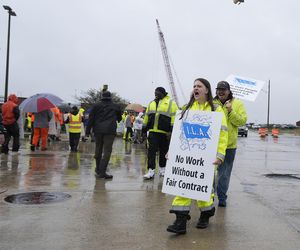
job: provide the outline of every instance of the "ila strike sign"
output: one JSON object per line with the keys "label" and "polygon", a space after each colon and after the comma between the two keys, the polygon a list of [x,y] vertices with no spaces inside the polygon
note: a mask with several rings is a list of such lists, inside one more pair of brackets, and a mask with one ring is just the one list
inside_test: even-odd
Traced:
{"label": "ila strike sign", "polygon": [[188,111],[183,119],[179,120],[182,111],[177,111],[176,117],[174,125],[168,154],[168,158],[163,185],[162,192],[170,194],[198,200],[209,201],[214,177],[214,167],[213,163],[216,159],[217,149],[221,125],[222,113],[218,112],[194,111]]}

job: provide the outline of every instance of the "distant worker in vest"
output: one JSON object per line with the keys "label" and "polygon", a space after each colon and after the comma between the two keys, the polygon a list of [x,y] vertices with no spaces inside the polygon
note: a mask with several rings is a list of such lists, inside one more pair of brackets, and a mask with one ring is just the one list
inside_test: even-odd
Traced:
{"label": "distant worker in vest", "polygon": [[221,106],[225,114],[227,120],[228,132],[228,142],[225,159],[223,163],[219,166],[218,171],[218,176],[217,193],[219,202],[218,205],[220,207],[227,207],[227,193],[229,186],[230,178],[237,147],[238,127],[246,124],[247,119],[247,115],[246,110],[242,101],[233,97],[230,87],[229,83],[225,81],[222,81],[217,84],[216,95],[214,99],[214,104]]}
{"label": "distant worker in vest", "polygon": [[80,139],[81,133],[81,125],[83,121],[83,119],[82,115],[77,107],[78,106],[73,106],[71,111],[68,116],[68,117],[65,122],[65,123],[69,125],[69,139],[70,151],[73,152],[78,152],[78,147]]}
{"label": "distant worker in vest", "polygon": [[133,115],[130,111],[126,117],[125,122],[126,131],[125,136],[125,141],[130,141],[132,140],[133,132],[133,119],[134,121],[133,117],[132,119]]}
{"label": "distant worker in vest", "polygon": [[120,106],[116,104],[112,101],[111,93],[108,91],[104,91],[101,97],[101,101],[93,106],[89,115],[89,119],[86,130],[86,136],[90,136],[91,130],[93,130],[95,136],[96,146],[95,150],[96,168],[95,172],[97,177],[103,179],[110,179],[114,177],[107,173],[107,167],[110,160],[114,139],[116,135],[117,126],[117,122],[120,122],[122,118],[122,112]]}
{"label": "distant worker in vest", "polygon": [[[55,122],[56,132],[55,136],[54,136],[56,141],[60,141],[61,140],[60,138],[61,130],[61,126],[63,123],[63,119],[61,111],[58,107],[56,107],[52,109],[54,117]],[[49,129],[50,131],[50,128]]]}
{"label": "distant worker in vest", "polygon": [[29,112],[27,113],[28,121],[29,122],[30,120],[30,125],[28,124],[28,128],[30,127],[31,131],[30,142],[31,145],[33,145],[34,129],[34,122],[35,118],[33,113]]}
{"label": "distant worker in vest", "polygon": [[26,125],[27,123],[26,130],[27,131],[31,131],[31,127],[32,129],[31,124],[32,120],[31,116],[27,115],[30,113],[26,113],[26,123],[27,121]]}
{"label": "distant worker in vest", "polygon": [[159,150],[159,175],[164,176],[165,169],[166,163],[166,154],[169,148],[169,136],[172,131],[173,126],[176,112],[178,108],[177,104],[170,97],[166,91],[163,87],[157,87],[155,90],[155,98],[147,107],[143,123],[143,131],[149,131],[148,138],[148,162],[147,166],[149,171],[144,175],[144,179],[147,180],[154,178],[156,165],[156,154]]}
{"label": "distant worker in vest", "polygon": [[125,121],[127,116],[127,111],[124,111],[122,115],[122,120],[121,121],[123,128],[123,140],[126,140],[126,133],[127,129],[126,131]]}
{"label": "distant worker in vest", "polygon": [[47,150],[47,143],[49,127],[49,123],[53,115],[51,110],[49,109],[36,113],[34,113],[35,117],[34,124],[34,131],[33,142],[30,148],[32,150],[30,151],[35,151],[36,147],[37,148],[40,137],[42,142],[41,145],[41,150],[43,151]]}
{"label": "distant worker in vest", "polygon": [[9,150],[9,144],[11,137],[13,137],[13,141],[12,152],[18,152],[20,145],[20,139],[19,126],[17,122],[20,116],[20,111],[18,105],[18,99],[16,95],[12,94],[8,96],[8,101],[3,104],[2,107],[2,117],[3,121],[2,122],[6,130],[4,143],[2,146],[1,152],[5,154],[8,154]]}

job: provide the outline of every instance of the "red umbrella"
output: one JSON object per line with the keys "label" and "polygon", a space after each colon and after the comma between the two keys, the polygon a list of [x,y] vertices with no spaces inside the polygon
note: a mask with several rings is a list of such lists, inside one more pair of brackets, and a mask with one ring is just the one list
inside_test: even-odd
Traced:
{"label": "red umbrella", "polygon": [[50,109],[54,107],[63,102],[63,100],[55,95],[47,93],[40,93],[42,94],[37,94],[30,97],[21,103],[20,108],[23,112],[33,112],[35,113],[40,112],[44,110]]}

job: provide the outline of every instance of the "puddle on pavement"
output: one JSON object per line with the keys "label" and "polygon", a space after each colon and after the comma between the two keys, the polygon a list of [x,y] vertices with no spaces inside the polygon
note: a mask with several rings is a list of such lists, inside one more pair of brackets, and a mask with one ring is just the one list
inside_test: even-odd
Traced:
{"label": "puddle on pavement", "polygon": [[7,202],[14,204],[23,204],[27,205],[38,204],[46,204],[64,201],[72,197],[71,196],[71,195],[65,193],[57,192],[31,192],[27,193],[23,193],[10,195],[3,199]]}
{"label": "puddle on pavement", "polygon": [[29,154],[27,155],[33,158],[34,157],[53,157],[56,155],[54,154],[36,154],[32,153],[34,154]]}
{"label": "puddle on pavement", "polygon": [[270,174],[266,174],[263,176],[270,178],[283,178],[287,179],[285,178],[294,179],[300,179],[300,177],[296,174],[279,174],[274,173]]}
{"label": "puddle on pavement", "polygon": [[0,189],[0,194],[6,192],[8,190],[6,189]]}

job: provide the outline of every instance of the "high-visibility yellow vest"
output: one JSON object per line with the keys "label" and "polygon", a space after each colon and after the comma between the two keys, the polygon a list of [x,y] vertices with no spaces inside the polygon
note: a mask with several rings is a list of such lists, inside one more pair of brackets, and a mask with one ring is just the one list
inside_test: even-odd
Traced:
{"label": "high-visibility yellow vest", "polygon": [[31,127],[32,120],[31,116],[27,116],[27,128],[31,129],[32,125]]}
{"label": "high-visibility yellow vest", "polygon": [[79,114],[75,115],[69,114],[69,132],[72,133],[81,133],[81,120],[82,122],[81,114],[77,113]]}
{"label": "high-visibility yellow vest", "polygon": [[175,116],[176,112],[178,109],[177,105],[175,101],[171,100],[169,95],[167,95],[161,100],[160,100],[158,104],[154,101],[150,102],[146,110],[145,117],[144,116],[143,126],[148,128],[149,132],[165,133],[164,134],[171,132],[172,128],[175,120]]}
{"label": "high-visibility yellow vest", "polygon": [[127,115],[124,113],[122,115],[122,120],[124,123]]}

